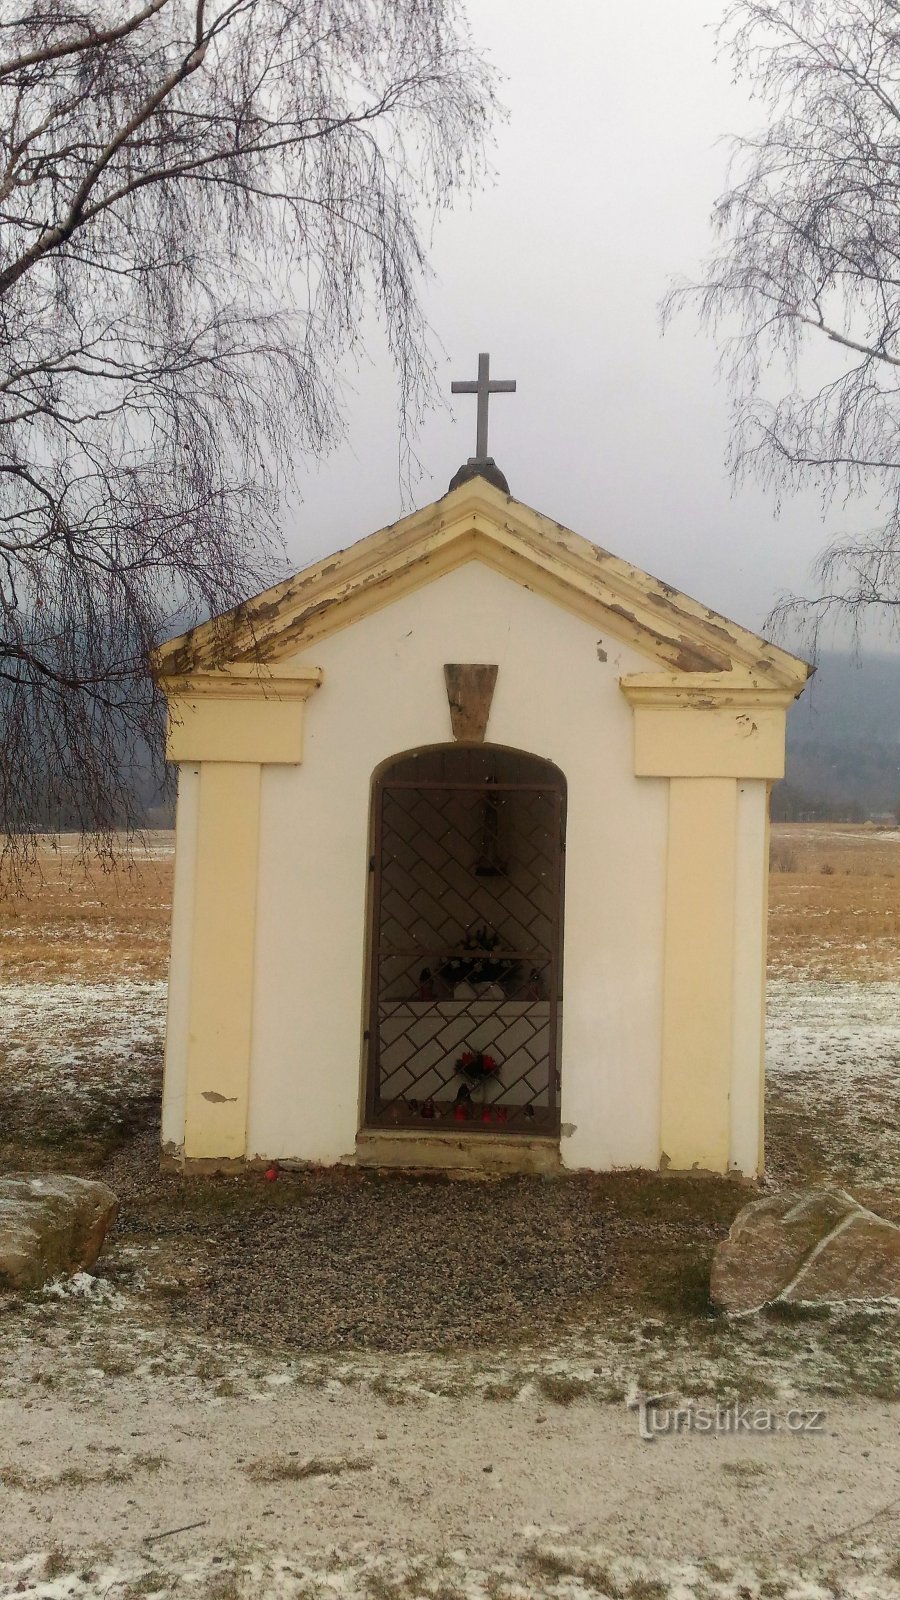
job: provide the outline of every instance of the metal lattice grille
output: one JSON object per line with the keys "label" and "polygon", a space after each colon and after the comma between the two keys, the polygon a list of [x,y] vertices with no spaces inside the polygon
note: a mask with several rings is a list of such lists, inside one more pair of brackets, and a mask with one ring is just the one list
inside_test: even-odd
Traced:
{"label": "metal lattice grille", "polygon": [[[551,764],[512,752],[454,747],[399,761],[376,786],[373,927],[367,1102],[368,1124],[438,1128],[450,1121],[493,1132],[555,1132],[558,1127],[558,1036],[564,783]],[[466,1055],[476,1058],[465,1071]]]}

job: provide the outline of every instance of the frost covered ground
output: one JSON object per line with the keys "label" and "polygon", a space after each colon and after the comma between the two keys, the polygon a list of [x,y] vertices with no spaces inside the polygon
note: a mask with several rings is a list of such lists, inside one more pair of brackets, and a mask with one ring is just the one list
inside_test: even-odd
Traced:
{"label": "frost covered ground", "polygon": [[525,1407],[449,1399],[403,1408],[357,1392],[270,1390],[266,1397],[202,1404],[159,1392],[136,1405],[128,1382],[112,1378],[101,1407],[38,1394],[18,1412],[0,1447],[0,1592],[63,1600],[63,1596],[197,1595],[199,1600],[357,1596],[372,1600],[521,1600],[533,1596],[606,1596],[610,1600],[831,1600],[832,1595],[894,1597],[900,1594],[895,1516],[900,1486],[894,1419],[885,1405],[832,1405],[816,1438],[792,1434],[700,1436],[689,1432],[642,1443],[635,1415],[624,1406]]}
{"label": "frost covered ground", "polygon": [[900,1199],[900,982],[796,982],[772,978],[768,995],[767,1058],[768,1125],[778,1164],[792,1155],[779,1147],[786,1140],[792,1148],[795,1166],[806,1166],[811,1177],[836,1178],[856,1190],[863,1188],[872,1201],[893,1214]]}
{"label": "frost covered ground", "polygon": [[[788,1128],[796,1168],[799,1152],[814,1170],[880,1191],[888,1204],[900,1198],[900,982],[800,981],[775,977],[769,983],[767,1041],[768,1113],[774,1141],[769,1164],[780,1178],[785,1157],[790,1172],[791,1152],[780,1149],[780,1130]],[[127,1125],[159,1096],[166,999],[164,980],[128,978],[92,983],[53,981],[0,983],[0,1142],[4,1123],[21,1130],[31,1125],[51,1142],[67,1140],[73,1130],[103,1132]]]}
{"label": "frost covered ground", "polygon": [[[574,1541],[565,1525],[545,1530],[525,1525],[510,1542],[510,1551],[485,1564],[459,1548],[435,1556],[427,1549],[396,1555],[381,1554],[366,1541],[316,1554],[264,1551],[248,1540],[223,1554],[160,1558],[152,1547],[116,1562],[103,1557],[81,1563],[79,1571],[66,1570],[65,1554],[56,1550],[0,1565],[0,1594],[23,1594],[37,1600],[95,1599],[128,1600],[138,1596],[194,1595],[211,1600],[334,1600],[334,1596],[372,1600],[573,1600],[592,1597],[610,1600],[895,1600],[900,1594],[900,1566],[883,1545],[871,1540],[846,1552],[840,1550],[828,1561],[800,1566],[775,1560],[761,1564],[715,1556],[694,1561],[624,1555],[604,1545]],[[852,1567],[848,1573],[837,1564],[848,1554]]]}
{"label": "frost covered ground", "polygon": [[30,1128],[48,1140],[64,1143],[74,1129],[82,1133],[125,1127],[137,1107],[158,1095],[161,1082],[161,1059],[165,1025],[166,985],[162,980],[140,981],[121,977],[113,981],[88,984],[73,982],[18,982],[0,985],[0,1034],[3,1066],[0,1070],[0,1124],[14,1127],[20,1134]]}
{"label": "frost covered ground", "polygon": [[[595,1399],[620,1399],[632,1386],[691,1394],[720,1393],[790,1397],[801,1393],[900,1395],[900,1319],[894,1307],[851,1311],[802,1325],[758,1318],[738,1323],[665,1313],[644,1302],[624,1316],[621,1291],[612,1295],[609,1316],[601,1303],[588,1328],[575,1325],[548,1349],[490,1348],[478,1356],[334,1357],[298,1356],[277,1366],[283,1381],[372,1383],[410,1393],[550,1394],[555,1386]],[[900,1215],[900,983],[809,983],[775,980],[770,984],[768,1054],[773,1182],[839,1181],[888,1215]],[[107,984],[18,983],[0,987],[0,1031],[5,1040],[4,1068],[0,1074],[0,1113],[23,1134],[37,1132],[45,1164],[58,1165],[67,1140],[81,1153],[73,1128],[86,1136],[89,1154],[153,1117],[158,1098],[165,1001],[163,982],[122,979]],[[158,1370],[178,1385],[195,1369],[242,1394],[255,1363],[242,1346],[186,1336],[190,1316],[160,1321],[161,1310],[177,1305],[202,1267],[219,1219],[215,1208],[201,1218],[199,1239],[179,1236],[154,1242],[121,1234],[104,1263],[88,1323],[82,1316],[77,1359],[70,1369],[71,1328],[62,1337],[34,1303],[6,1318],[7,1337],[0,1349],[0,1392],[22,1395],[31,1376],[13,1331],[23,1322],[31,1345],[56,1364],[55,1382],[63,1389],[104,1379],[104,1364],[126,1365],[141,1382]],[[148,1354],[142,1366],[133,1360],[135,1328]],[[96,1362],[88,1359],[94,1343],[102,1350]],[[103,1296],[113,1294],[115,1316]],[[152,1134],[146,1160],[153,1162]]]}

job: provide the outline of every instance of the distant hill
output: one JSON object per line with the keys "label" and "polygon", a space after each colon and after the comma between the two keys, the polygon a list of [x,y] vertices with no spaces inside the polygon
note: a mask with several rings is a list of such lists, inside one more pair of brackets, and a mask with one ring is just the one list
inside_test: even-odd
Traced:
{"label": "distant hill", "polygon": [[895,818],[900,810],[900,646],[897,653],[855,657],[836,653],[823,653],[811,683],[788,715],[786,779],[773,790],[772,817],[782,820],[834,817],[852,820]]}

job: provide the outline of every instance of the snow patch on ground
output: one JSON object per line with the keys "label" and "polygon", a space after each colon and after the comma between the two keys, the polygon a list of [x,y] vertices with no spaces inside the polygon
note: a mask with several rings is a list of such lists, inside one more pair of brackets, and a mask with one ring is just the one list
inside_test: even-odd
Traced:
{"label": "snow patch on ground", "polygon": [[69,1130],[73,1134],[127,1114],[129,1104],[157,1090],[161,1071],[167,984],[163,981],[137,981],[123,978],[109,983],[25,982],[0,985],[0,1109],[3,1121],[12,1129],[25,1131],[39,1127],[43,1135]]}
{"label": "snow patch on ground", "polygon": [[575,1600],[588,1596],[619,1600],[760,1600],[774,1596],[795,1600],[896,1600],[900,1587],[890,1555],[878,1544],[855,1551],[850,1572],[838,1573],[829,1567],[751,1566],[720,1561],[652,1560],[616,1554],[601,1546],[583,1547],[567,1539],[567,1529],[525,1529],[519,1531],[511,1557],[485,1567],[467,1551],[456,1550],[437,1556],[426,1550],[388,1556],[373,1553],[361,1545],[316,1555],[304,1550],[234,1557],[199,1553],[183,1561],[158,1555],[154,1548],[113,1565],[85,1560],[78,1569],[60,1571],[60,1555],[45,1551],[15,1562],[0,1563],[0,1596],[24,1595],[32,1600],[130,1600],[134,1596],[168,1595],[174,1591],[225,1600],[264,1596],[266,1600],[355,1600],[399,1600],[404,1597],[441,1600],[529,1600],[533,1597]]}
{"label": "snow patch on ground", "polygon": [[[144,1094],[155,1087],[164,1039],[167,984],[163,980],[141,981],[123,978],[105,983],[27,982],[0,985],[0,1093],[67,1101],[70,1125],[96,1096]],[[881,1175],[885,1173],[887,1153],[876,1130],[900,1125],[900,983],[799,982],[773,978],[768,985],[767,1069],[772,1090],[804,1106],[823,1126],[826,1119],[818,1114],[823,1095],[832,1106],[838,1101],[862,1142],[869,1139]],[[892,1145],[894,1173],[900,1180],[900,1137]]]}
{"label": "snow patch on ground", "polygon": [[[338,1354],[297,1355],[197,1333],[166,1318],[153,1294],[153,1251],[129,1249],[130,1288],[99,1279],[93,1289],[51,1287],[27,1297],[0,1297],[4,1336],[0,1344],[0,1400],[22,1404],[46,1387],[75,1410],[91,1411],[103,1405],[113,1383],[125,1384],[136,1405],[176,1394],[187,1403],[217,1406],[246,1399],[277,1406],[280,1396],[294,1389],[335,1394],[369,1394],[392,1406],[431,1407],[469,1398],[491,1405],[514,1401],[533,1413],[585,1403],[620,1403],[637,1393],[671,1395],[671,1404],[762,1401],[776,1408],[859,1395],[890,1399],[900,1394],[900,1304],[835,1307],[829,1316],[797,1321],[765,1316],[735,1319],[658,1319],[599,1308],[589,1325],[577,1327],[547,1345],[514,1346],[457,1355],[427,1351],[400,1355],[360,1350]],[[105,1267],[118,1275],[124,1263],[115,1250]]]}
{"label": "snow patch on ground", "polygon": [[[546,1349],[521,1348],[461,1355],[291,1357],[176,1330],[160,1309],[168,1266],[150,1245],[117,1245],[101,1263],[101,1277],[81,1273],[29,1297],[1,1299],[0,1398],[17,1409],[45,1396],[76,1412],[99,1414],[112,1393],[127,1394],[138,1427],[146,1403],[173,1394],[205,1416],[227,1419],[229,1405],[247,1398],[259,1403],[260,1430],[297,1389],[363,1396],[411,1409],[410,1436],[415,1435],[415,1407],[447,1409],[461,1396],[479,1396],[486,1405],[515,1401],[518,1416],[648,1391],[692,1400],[762,1397],[776,1405],[862,1394],[886,1399],[900,1391],[900,1306],[846,1307],[824,1319],[787,1323],[762,1317],[729,1321],[602,1317]],[[488,1566],[471,1552],[338,1546],[325,1553],[197,1548],[179,1559],[179,1540],[76,1553],[54,1550],[0,1563],[0,1597],[23,1595],[29,1600],[131,1600],[131,1596],[180,1593],[202,1600],[416,1598],[450,1600],[580,1600],[588,1595],[629,1600],[900,1600],[896,1553],[861,1533],[858,1546],[774,1565],[628,1558],[579,1541],[566,1527],[520,1529],[504,1560]],[[892,1193],[900,1191],[900,984],[774,982],[769,986],[768,1065],[772,1107],[810,1135],[833,1168]],[[0,1113],[14,1098],[21,1112],[71,1128],[157,1090],[165,1011],[165,983],[121,980],[109,984],[23,983],[0,987]],[[479,1507],[492,1480],[476,1484]],[[890,1543],[887,1524],[874,1528]]]}
{"label": "snow patch on ground", "polygon": [[165,1020],[166,982],[120,979],[110,983],[44,982],[0,985],[0,1036],[3,1040],[6,1071],[14,1072],[18,1080],[32,1068],[39,1072],[61,1070],[84,1061],[86,1037],[101,1046],[103,1055],[113,1061],[126,1062],[136,1050],[159,1046]]}
{"label": "snow patch on ground", "polygon": [[776,979],[769,982],[766,1056],[769,1104],[817,1146],[827,1167],[841,1169],[845,1183],[859,1181],[893,1196],[900,1193],[900,983],[814,982],[797,983]]}
{"label": "snow patch on ground", "polygon": [[782,979],[771,979],[768,984],[767,1071],[774,1081],[793,1074],[815,1071],[855,1089],[879,1079],[897,1080],[900,1061],[900,982],[860,983],[797,983]]}
{"label": "snow patch on ground", "polygon": [[115,1290],[111,1284],[102,1278],[96,1277],[85,1271],[78,1271],[67,1277],[54,1280],[43,1287],[42,1294],[49,1300],[72,1300],[90,1303],[94,1307],[101,1306],[114,1310],[122,1310],[126,1304],[125,1298]]}

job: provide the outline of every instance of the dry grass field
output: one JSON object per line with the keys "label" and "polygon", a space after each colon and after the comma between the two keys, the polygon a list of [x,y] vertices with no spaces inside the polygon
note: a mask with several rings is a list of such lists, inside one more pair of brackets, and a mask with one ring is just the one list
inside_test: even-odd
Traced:
{"label": "dry grass field", "polygon": [[[0,898],[0,982],[99,982],[124,978],[159,981],[166,977],[174,847],[171,833],[148,834],[130,862],[123,859],[113,868],[83,858],[76,837],[64,836],[58,848],[43,847],[35,868],[24,877],[22,895]],[[772,976],[812,978],[825,981],[900,979],[900,831],[852,824],[780,824],[772,826],[769,897],[769,969]]]}
{"label": "dry grass field", "polygon": [[0,983],[76,981],[85,985],[124,977],[157,981],[166,977],[175,837],[169,833],[147,834],[128,861],[123,856],[114,867],[83,856],[77,836],[65,835],[57,845],[43,845],[33,869],[24,874],[20,893],[0,898]]}
{"label": "dry grass field", "polygon": [[849,979],[865,982],[900,978],[900,831],[859,825],[826,824],[789,824],[773,825],[770,854],[769,931],[769,968],[772,975],[809,978],[834,982]]}

